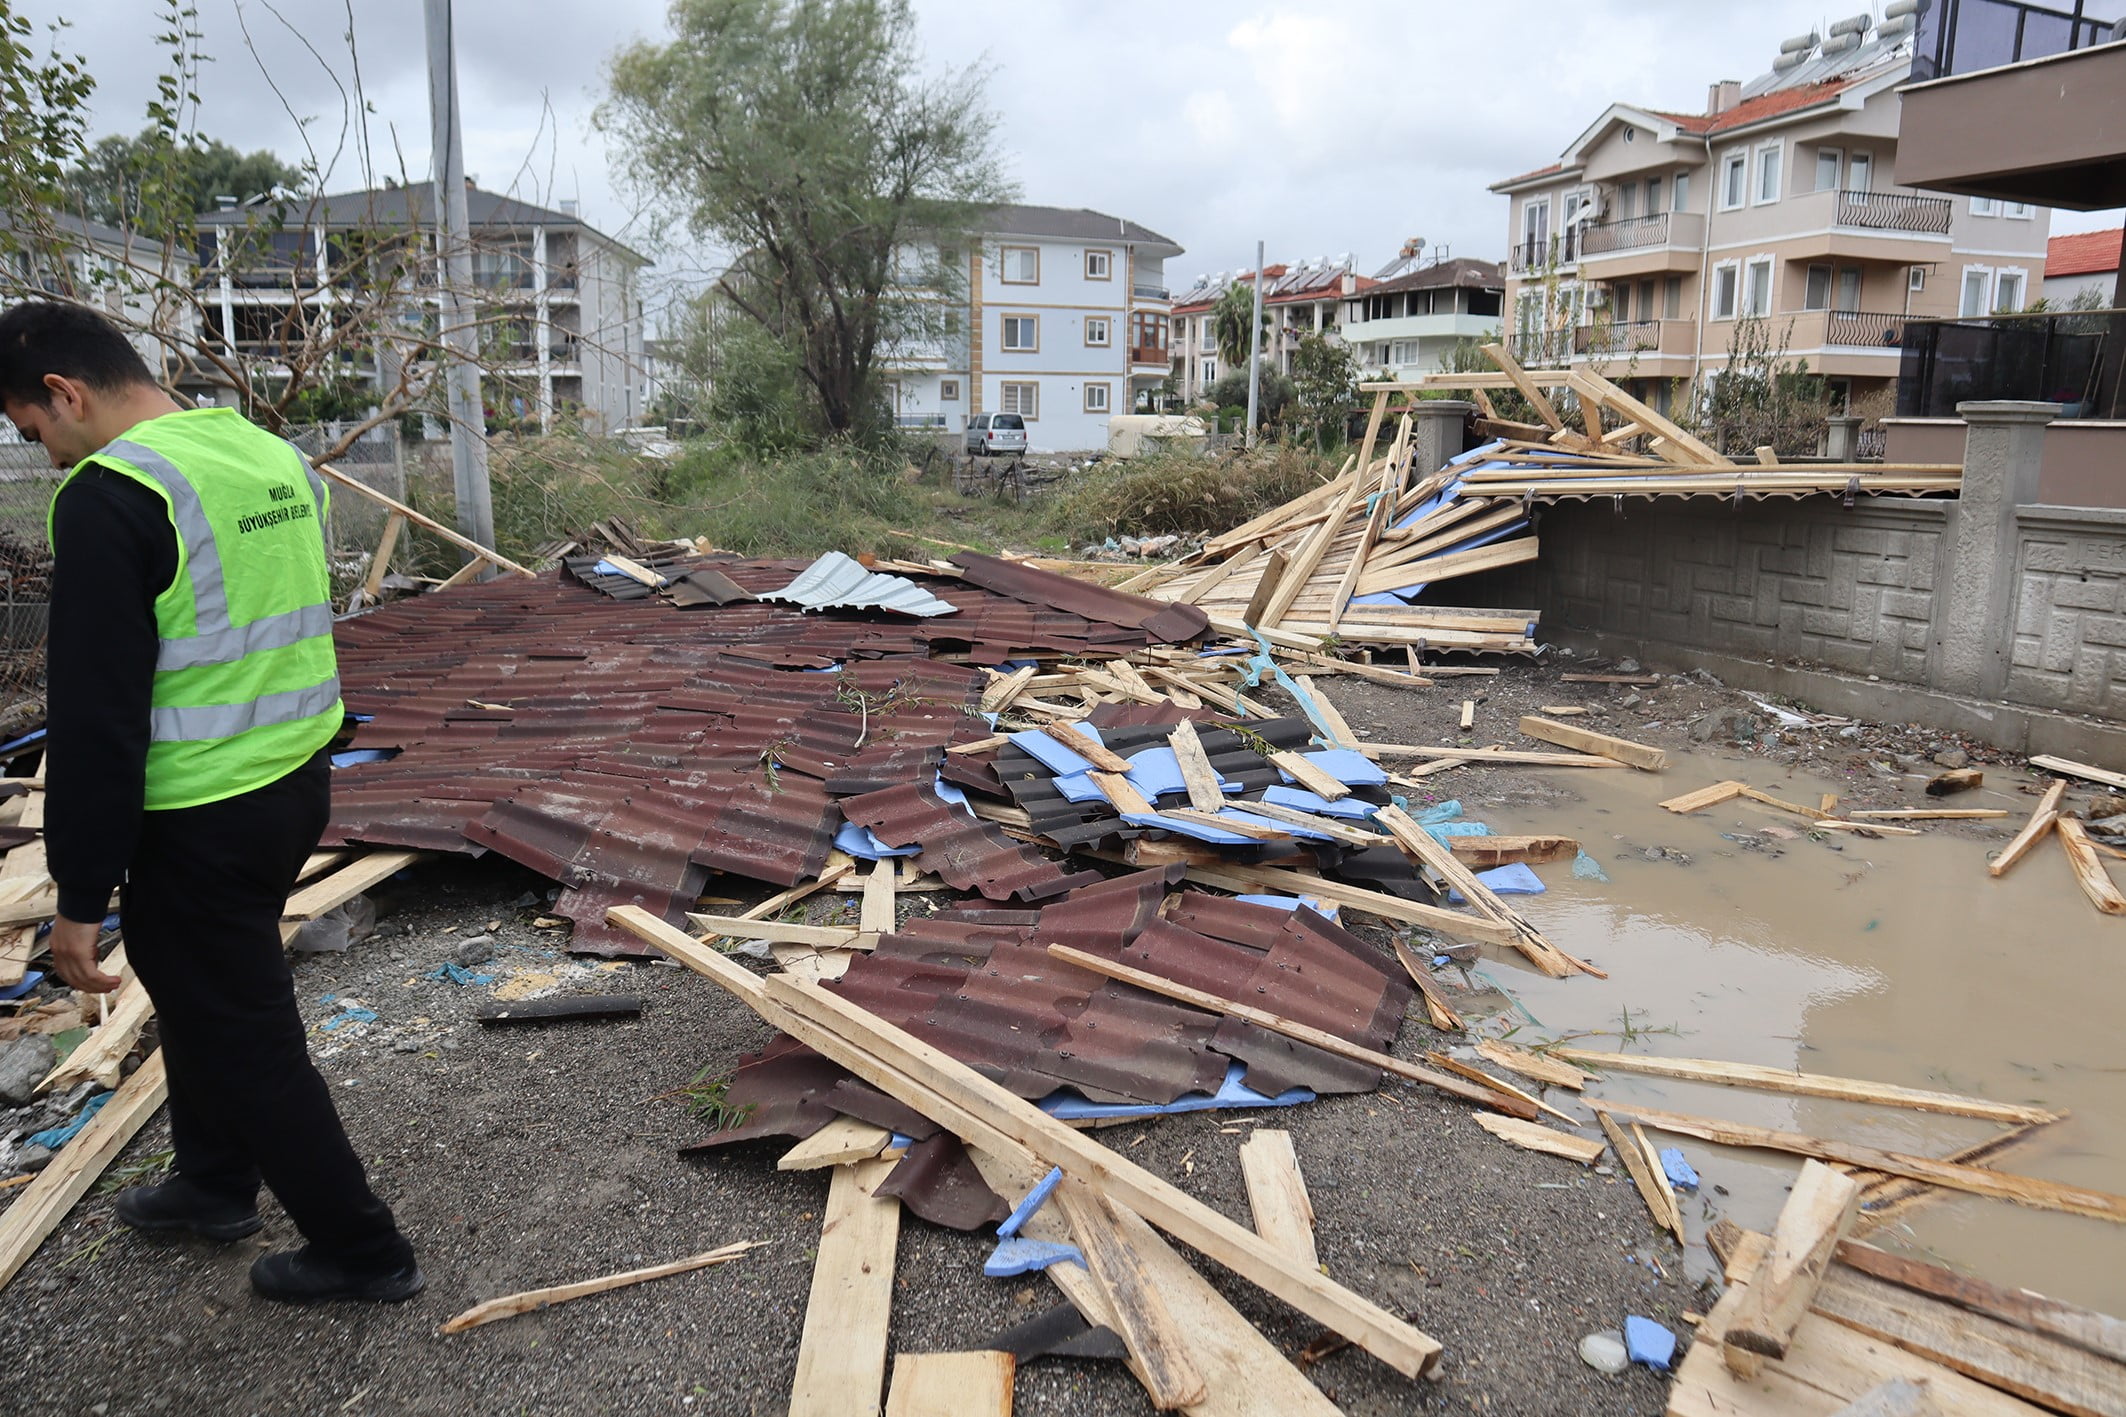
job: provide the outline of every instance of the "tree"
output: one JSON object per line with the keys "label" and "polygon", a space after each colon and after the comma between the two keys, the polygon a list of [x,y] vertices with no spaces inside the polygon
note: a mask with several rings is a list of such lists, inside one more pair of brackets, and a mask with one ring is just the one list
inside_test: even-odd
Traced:
{"label": "tree", "polygon": [[995,128],[974,70],[925,77],[908,0],[673,0],[670,43],[637,42],[616,55],[596,121],[623,154],[623,173],[665,222],[737,253],[716,284],[736,309],[788,348],[829,432],[855,431],[880,405],[880,358],[947,338],[944,320],[967,262],[967,240],[984,212],[1012,196],[991,142]]}
{"label": "tree", "polygon": [[[1250,353],[1250,325],[1253,318],[1253,289],[1251,283],[1235,281],[1219,298],[1212,310],[1213,335],[1221,359],[1228,368],[1246,366]],[[1270,327],[1269,318],[1266,312],[1261,325],[1266,338]]]}
{"label": "tree", "polygon": [[[1294,396],[1294,382],[1275,367],[1265,364],[1260,378],[1257,414],[1257,427],[1264,427],[1276,422]],[[1206,397],[1218,408],[1245,408],[1248,400],[1248,377],[1244,371],[1234,371],[1217,380],[1206,392]]]}
{"label": "tree", "polygon": [[1339,437],[1359,398],[1357,360],[1348,347],[1332,342],[1317,332],[1303,336],[1294,354],[1292,378],[1296,416],[1294,423],[1311,432],[1318,450],[1333,430]]}
{"label": "tree", "polygon": [[1769,322],[1762,316],[1746,315],[1737,320],[1731,335],[1726,368],[1713,374],[1694,403],[1697,412],[1692,429],[1728,456],[1745,456],[1762,446],[1771,446],[1778,456],[1815,456],[1830,413],[1829,391],[1824,379],[1809,372],[1805,360],[1787,358],[1791,321],[1775,344]]}
{"label": "tree", "polygon": [[[66,175],[87,217],[102,224],[155,234],[142,207],[142,183],[164,155],[165,136],[152,125],[133,138],[113,134],[98,141]],[[183,210],[190,212],[210,211],[220,196],[232,196],[241,201],[299,183],[302,173],[265,149],[246,154],[220,141],[192,136],[177,142]]]}

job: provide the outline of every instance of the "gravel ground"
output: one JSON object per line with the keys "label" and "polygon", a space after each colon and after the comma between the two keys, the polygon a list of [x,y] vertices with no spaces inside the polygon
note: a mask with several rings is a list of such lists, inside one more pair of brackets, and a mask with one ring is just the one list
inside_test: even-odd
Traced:
{"label": "gravel ground", "polygon": [[[773,1143],[690,1160],[675,1153],[701,1129],[666,1092],[764,1042],[765,1027],[707,982],[672,967],[572,961],[557,934],[532,927],[546,883],[502,861],[432,863],[378,890],[379,933],[344,954],[301,957],[296,982],[318,1058],[374,1179],[418,1245],[430,1288],[406,1306],[291,1310],[255,1300],[245,1280],[254,1255],[296,1239],[270,1198],[262,1235],[227,1248],[141,1237],[114,1223],[109,1194],[91,1194],[0,1296],[0,1346],[12,1356],[7,1408],[24,1413],[312,1413],[783,1412],[787,1401],[827,1182],[823,1173],[777,1173]],[[1316,1205],[1320,1251],[1330,1274],[1441,1339],[1447,1353],[1436,1380],[1411,1384],[1355,1349],[1320,1359],[1311,1376],[1348,1413],[1658,1414],[1666,1383],[1645,1369],[1604,1377],[1580,1363],[1577,1340],[1637,1312],[1688,1334],[1680,1315],[1710,1306],[1623,1177],[1502,1146],[1467,1121],[1467,1108],[1393,1082],[1377,1095],[1329,1099],[1265,1119],[1290,1129]],[[1349,720],[1381,741],[1497,741],[1496,725],[1548,704],[1590,704],[1589,726],[1676,747],[1710,714],[1764,757],[1846,778],[1858,805],[1906,805],[1935,753],[1995,756],[1937,732],[1872,726],[1779,730],[1744,698],[1695,679],[1649,688],[1563,685],[1550,665],[1410,693],[1340,677],[1321,681]],[[903,1219],[891,1349],[918,1352],[967,1347],[1057,1301],[1046,1281],[983,1279],[984,1241]],[[1234,1115],[1193,1114],[1104,1132],[1134,1160],[1245,1224]],[[740,1238],[774,1242],[734,1263],[440,1338],[440,1322],[483,1298],[678,1257]],[[1120,1365],[1047,1358],[1021,1369],[1016,1409],[1023,1414],[1142,1413],[1150,1407]],[[555,988],[644,995],[642,1019],[483,1030],[471,1011],[495,993]],[[1315,1325],[1213,1268],[1212,1280],[1284,1352],[1296,1354],[1320,1335]],[[1555,792],[1539,774],[1473,767],[1438,780],[1474,804]],[[462,986],[423,976],[496,921],[495,983]],[[128,1148],[122,1166],[167,1150],[167,1125],[159,1118]],[[1410,1056],[1439,1043],[1418,1010],[1396,1047]],[[1482,703],[1477,735],[1455,730],[1464,696]],[[378,1017],[324,1029],[354,1001]]]}

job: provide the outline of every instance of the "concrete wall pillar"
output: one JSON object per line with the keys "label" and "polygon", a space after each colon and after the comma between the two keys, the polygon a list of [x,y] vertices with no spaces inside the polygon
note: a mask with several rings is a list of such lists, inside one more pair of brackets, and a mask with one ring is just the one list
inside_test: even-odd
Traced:
{"label": "concrete wall pillar", "polygon": [[1859,428],[1863,421],[1860,417],[1851,415],[1830,416],[1827,422],[1826,457],[1833,461],[1843,462],[1855,460]]}
{"label": "concrete wall pillar", "polygon": [[1466,450],[1465,430],[1467,419],[1477,411],[1473,403],[1457,400],[1422,400],[1416,400],[1412,413],[1412,483],[1438,471],[1446,462]]}
{"label": "concrete wall pillar", "polygon": [[2018,552],[2017,508],[2036,502],[2045,429],[2061,412],[2058,404],[2012,400],[1959,403],[1957,411],[1968,427],[1960,498],[1947,516],[1940,571],[1935,582],[1929,679],[1933,687],[1955,694],[1989,698],[1999,696],[2006,685],[2013,642]]}

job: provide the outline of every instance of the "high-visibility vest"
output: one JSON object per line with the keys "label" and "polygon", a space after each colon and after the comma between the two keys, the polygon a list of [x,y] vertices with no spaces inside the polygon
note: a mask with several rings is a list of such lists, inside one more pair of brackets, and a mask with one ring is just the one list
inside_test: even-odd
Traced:
{"label": "high-visibility vest", "polygon": [[331,591],[322,524],[329,500],[324,482],[294,447],[226,408],[205,406],[144,420],[76,466],[52,501],[88,462],[119,472],[153,491],[164,503],[179,547],[176,575],[154,602],[159,644],[153,686],[144,806],[169,810],[221,800],[267,785],[303,764],[338,731],[344,721],[333,645]]}

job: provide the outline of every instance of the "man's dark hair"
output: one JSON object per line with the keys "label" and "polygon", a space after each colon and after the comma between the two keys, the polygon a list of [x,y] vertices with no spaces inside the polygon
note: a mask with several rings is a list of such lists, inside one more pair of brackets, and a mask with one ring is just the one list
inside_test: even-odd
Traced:
{"label": "man's dark hair", "polygon": [[155,385],[155,377],[123,333],[102,315],[84,305],[54,301],[26,301],[0,314],[0,399],[49,407],[51,395],[43,380],[48,373],[77,380],[100,392],[113,392],[132,385]]}

